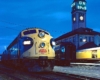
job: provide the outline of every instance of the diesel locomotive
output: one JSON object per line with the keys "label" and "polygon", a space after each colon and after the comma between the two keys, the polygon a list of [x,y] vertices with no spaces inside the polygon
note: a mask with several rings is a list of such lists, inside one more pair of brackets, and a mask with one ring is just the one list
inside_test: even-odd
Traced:
{"label": "diesel locomotive", "polygon": [[22,30],[19,34],[14,40],[7,48],[3,53],[1,59],[2,63],[8,65],[13,66],[17,68],[25,69],[31,71],[39,72],[44,71],[52,71],[54,66],[55,52],[54,50],[55,42],[53,38],[50,34],[50,33],[42,29],[36,28],[27,28],[29,29]]}

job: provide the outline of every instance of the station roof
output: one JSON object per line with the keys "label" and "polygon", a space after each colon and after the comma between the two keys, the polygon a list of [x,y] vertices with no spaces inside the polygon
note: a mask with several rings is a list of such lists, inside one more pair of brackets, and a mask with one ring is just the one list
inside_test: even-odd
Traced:
{"label": "station roof", "polygon": [[89,48],[98,47],[94,42],[89,42],[79,47],[78,50],[85,49]]}
{"label": "station roof", "polygon": [[60,40],[64,38],[66,38],[74,35],[77,34],[90,35],[100,35],[100,32],[93,31],[92,29],[88,28],[79,28],[77,29],[72,31],[64,34],[55,39],[55,41]]}

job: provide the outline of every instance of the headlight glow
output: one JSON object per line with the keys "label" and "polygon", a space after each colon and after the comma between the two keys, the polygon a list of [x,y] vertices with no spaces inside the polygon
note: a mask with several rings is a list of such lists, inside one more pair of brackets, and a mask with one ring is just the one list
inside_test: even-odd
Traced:
{"label": "headlight glow", "polygon": [[55,46],[56,45],[55,41],[52,41],[52,45]]}
{"label": "headlight glow", "polygon": [[40,39],[41,38],[45,36],[45,33],[44,32],[40,32],[39,35]]}
{"label": "headlight glow", "polygon": [[50,40],[51,47],[54,49],[56,45],[56,43],[53,38]]}
{"label": "headlight glow", "polygon": [[31,44],[31,41],[24,41],[23,43],[24,45],[28,45]]}

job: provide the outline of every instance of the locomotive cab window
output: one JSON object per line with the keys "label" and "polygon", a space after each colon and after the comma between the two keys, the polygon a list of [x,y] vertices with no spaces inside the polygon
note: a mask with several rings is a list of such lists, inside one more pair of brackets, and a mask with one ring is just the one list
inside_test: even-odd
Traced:
{"label": "locomotive cab window", "polygon": [[41,32],[43,32],[48,35],[50,34],[42,30],[39,30],[39,34]]}
{"label": "locomotive cab window", "polygon": [[36,30],[26,30],[28,31],[24,31],[23,34],[25,35],[32,34],[36,33]]}

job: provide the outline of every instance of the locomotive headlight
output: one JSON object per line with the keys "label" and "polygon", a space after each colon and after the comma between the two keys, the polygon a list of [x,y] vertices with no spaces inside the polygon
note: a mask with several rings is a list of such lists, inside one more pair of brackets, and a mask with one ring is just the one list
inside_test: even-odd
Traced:
{"label": "locomotive headlight", "polygon": [[41,38],[45,36],[45,33],[44,32],[40,32],[38,36]]}
{"label": "locomotive headlight", "polygon": [[50,43],[53,49],[55,47],[56,43],[53,38],[50,40]]}
{"label": "locomotive headlight", "polygon": [[31,41],[24,41],[23,43],[24,45],[28,45],[31,44]]}
{"label": "locomotive headlight", "polygon": [[41,48],[45,47],[45,43],[41,43],[40,46]]}

